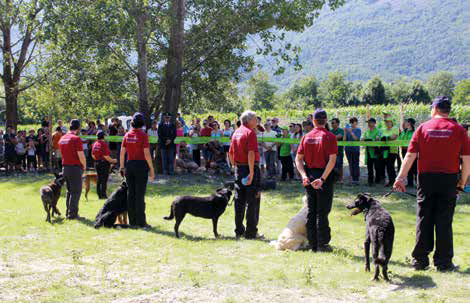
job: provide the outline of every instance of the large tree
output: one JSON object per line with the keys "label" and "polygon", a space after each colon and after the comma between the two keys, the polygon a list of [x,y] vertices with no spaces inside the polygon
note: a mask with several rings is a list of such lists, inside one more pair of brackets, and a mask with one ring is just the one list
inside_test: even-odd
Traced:
{"label": "large tree", "polygon": [[377,75],[367,82],[364,91],[363,100],[368,104],[386,104],[387,102],[386,97],[385,88],[381,80]]}
{"label": "large tree", "polygon": [[445,96],[452,97],[455,86],[454,78],[452,73],[444,71],[440,71],[430,76],[426,84],[428,90],[431,98],[434,98],[440,96]]}
{"label": "large tree", "polygon": [[351,91],[351,84],[346,79],[345,74],[337,71],[329,73],[328,78],[320,83],[319,89],[322,106],[328,106],[332,107],[337,106],[347,106]]}
{"label": "large tree", "polygon": [[42,31],[42,27],[44,22],[42,13],[44,5],[42,1],[36,0],[26,1],[4,0],[0,0],[0,47],[2,52],[1,63],[4,67],[0,73],[4,88],[4,96],[0,96],[5,99],[6,107],[6,124],[15,128],[19,122],[18,115],[18,97],[20,93],[32,86],[33,81],[23,81],[26,71],[35,58],[37,47]]}

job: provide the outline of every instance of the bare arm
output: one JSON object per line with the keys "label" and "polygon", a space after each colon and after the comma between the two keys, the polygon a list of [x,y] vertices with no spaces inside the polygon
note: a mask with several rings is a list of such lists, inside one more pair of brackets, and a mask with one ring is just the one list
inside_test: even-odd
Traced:
{"label": "bare arm", "polygon": [[230,149],[229,152],[229,159],[232,165],[232,166],[236,166],[235,159],[234,161],[233,149]]}
{"label": "bare arm", "polygon": [[329,154],[329,159],[326,167],[321,177],[324,180],[326,180],[330,174],[333,169],[334,169],[336,161],[336,154],[331,154],[330,156]]}
{"label": "bare arm", "polygon": [[307,177],[304,166],[304,155],[302,154],[297,154],[295,161],[297,170],[298,170],[302,178],[303,179],[307,178]]}
{"label": "bare arm", "polygon": [[458,184],[458,187],[463,188],[464,188],[468,179],[470,175],[470,155],[465,155],[463,156],[462,157],[462,167],[461,178]]}
{"label": "bare arm", "polygon": [[247,185],[251,185],[253,179],[254,173],[255,154],[255,152],[253,151],[249,151],[248,154],[248,159],[249,173]]}
{"label": "bare arm", "polygon": [[124,161],[125,159],[126,149],[125,147],[121,147],[120,156],[120,168],[123,169],[124,169]]}
{"label": "bare arm", "polygon": [[83,169],[85,170],[86,168],[86,159],[83,151],[78,151],[77,153]]}
{"label": "bare arm", "polygon": [[104,155],[105,160],[109,162],[109,163],[116,164],[117,162],[117,160],[116,159],[112,159],[111,157],[106,155],[105,157]]}
{"label": "bare arm", "polygon": [[401,192],[405,192],[406,190],[404,182],[405,178],[417,157],[417,153],[412,153],[408,152],[405,157],[402,164],[400,171],[396,180],[393,187],[395,191],[396,190]]}

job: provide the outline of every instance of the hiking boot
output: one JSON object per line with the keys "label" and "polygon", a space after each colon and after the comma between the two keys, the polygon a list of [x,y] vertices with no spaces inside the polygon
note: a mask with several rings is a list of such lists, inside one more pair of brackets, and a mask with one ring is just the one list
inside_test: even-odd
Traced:
{"label": "hiking boot", "polygon": [[261,234],[257,233],[254,237],[250,236],[246,236],[245,234],[245,239],[258,240],[264,240],[265,238],[263,234]]}
{"label": "hiking boot", "polygon": [[442,272],[452,272],[457,270],[458,268],[458,266],[456,266],[452,263],[444,265],[440,265],[436,266],[437,270],[437,271]]}
{"label": "hiking boot", "polygon": [[419,261],[415,259],[413,259],[412,264],[413,268],[417,271],[421,271],[426,270],[429,265],[429,262],[425,262]]}

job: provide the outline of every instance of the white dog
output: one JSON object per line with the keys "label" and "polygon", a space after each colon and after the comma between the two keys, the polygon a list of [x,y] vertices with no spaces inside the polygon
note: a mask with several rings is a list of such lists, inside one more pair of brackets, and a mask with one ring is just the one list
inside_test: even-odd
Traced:
{"label": "white dog", "polygon": [[302,209],[293,217],[289,221],[286,227],[279,236],[277,241],[273,241],[269,244],[274,245],[277,250],[292,250],[294,251],[300,248],[305,248],[308,244],[306,226],[308,209],[307,198],[305,195],[302,199],[304,205]]}

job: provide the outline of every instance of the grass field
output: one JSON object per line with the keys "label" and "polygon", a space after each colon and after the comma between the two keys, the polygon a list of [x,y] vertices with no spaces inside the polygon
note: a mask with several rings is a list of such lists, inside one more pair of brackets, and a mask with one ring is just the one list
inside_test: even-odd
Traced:
{"label": "grass field", "polygon": [[[47,183],[52,177],[0,178],[0,302],[326,302],[463,302],[468,300],[470,292],[470,201],[467,197],[459,202],[454,220],[455,263],[461,266],[458,272],[440,273],[433,269],[417,273],[409,267],[409,256],[414,244],[415,201],[408,196],[395,194],[381,201],[392,214],[396,228],[395,246],[390,267],[392,283],[370,281],[372,274],[364,272],[363,253],[364,221],[362,216],[351,217],[344,206],[358,192],[367,188],[344,186],[336,190],[333,209],[330,218],[334,253],[290,252],[275,251],[267,242],[276,238],[287,222],[301,207],[302,187],[297,183],[284,183],[277,191],[263,193],[259,229],[267,237],[266,241],[234,240],[233,206],[228,209],[219,222],[219,232],[224,238],[217,240],[213,239],[211,221],[187,216],[181,226],[182,239],[176,239],[173,234],[173,223],[162,219],[169,211],[169,205],[177,194],[205,195],[212,192],[222,181],[217,179],[206,180],[199,176],[173,178],[150,185],[147,194],[147,220],[153,227],[150,231],[138,230],[95,230],[91,224],[102,202],[98,201],[95,193],[91,194],[89,202],[81,201],[80,214],[88,219],[81,221],[69,221],[58,218],[53,225],[47,224],[38,192],[39,187]],[[61,197],[58,208],[65,214],[65,203]],[[386,192],[382,187],[371,191],[377,195]]]}

